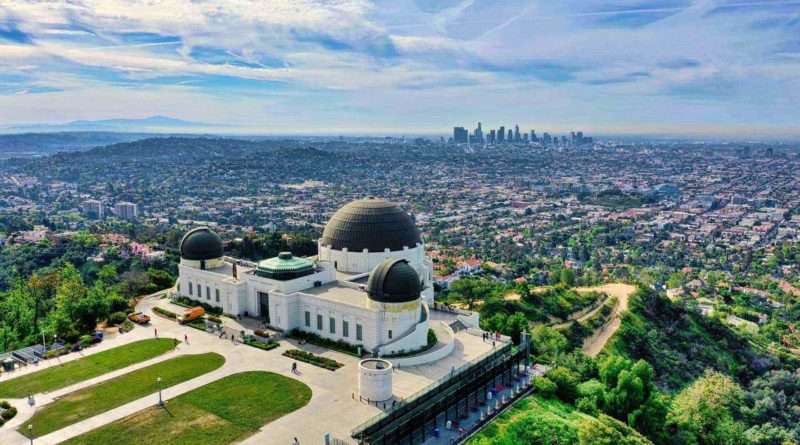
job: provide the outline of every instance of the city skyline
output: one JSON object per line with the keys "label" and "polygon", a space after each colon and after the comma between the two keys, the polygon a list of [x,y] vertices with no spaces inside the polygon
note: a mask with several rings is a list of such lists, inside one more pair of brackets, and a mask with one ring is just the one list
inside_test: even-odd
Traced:
{"label": "city skyline", "polygon": [[159,115],[210,124],[210,130],[221,133],[440,134],[455,121],[472,122],[479,112],[500,123],[523,119],[562,134],[578,127],[594,134],[666,134],[788,138],[800,135],[798,44],[800,0],[744,1],[650,0],[632,7],[621,1],[557,2],[505,1],[390,2],[342,1],[337,3],[285,0],[266,5],[236,0],[213,5],[177,0],[154,9],[143,2],[96,1],[40,3],[9,0],[0,11],[0,126],[68,122],[81,119],[140,118]]}

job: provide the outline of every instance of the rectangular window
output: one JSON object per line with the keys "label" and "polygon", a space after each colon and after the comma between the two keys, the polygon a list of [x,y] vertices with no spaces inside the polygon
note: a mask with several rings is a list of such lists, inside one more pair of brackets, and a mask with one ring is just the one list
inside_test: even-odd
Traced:
{"label": "rectangular window", "polygon": [[193,285],[190,281],[188,284],[189,288],[188,286],[189,291],[189,295],[193,295]]}
{"label": "rectangular window", "polygon": [[208,286],[206,286],[206,295],[208,300],[211,300],[211,296],[210,287]]}
{"label": "rectangular window", "polygon": [[392,339],[393,335],[392,330],[388,330],[388,339]]}
{"label": "rectangular window", "polygon": [[220,301],[220,293],[219,289],[215,289],[215,294],[216,302],[219,303]]}
{"label": "rectangular window", "polygon": [[356,324],[356,339],[357,341],[361,341],[363,340],[362,335],[362,325],[360,324]]}
{"label": "rectangular window", "polygon": [[305,311],[305,326],[310,328],[311,322],[310,313],[309,311]]}
{"label": "rectangular window", "polygon": [[321,314],[317,314],[317,329],[321,331],[322,329],[323,331],[323,317]]}
{"label": "rectangular window", "polygon": [[343,321],[342,328],[342,335],[345,337],[349,337],[349,325],[347,321]]}
{"label": "rectangular window", "polygon": [[329,329],[331,334],[335,334],[336,333],[335,324],[335,319],[332,317],[330,317],[329,320]]}

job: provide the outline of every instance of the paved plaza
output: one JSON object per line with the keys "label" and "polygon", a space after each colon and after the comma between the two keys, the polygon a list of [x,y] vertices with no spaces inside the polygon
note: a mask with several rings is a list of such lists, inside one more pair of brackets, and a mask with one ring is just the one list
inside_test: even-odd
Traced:
{"label": "paved plaza", "polygon": [[[138,326],[131,332],[115,336],[81,353],[72,353],[59,359],[62,363],[145,338],[153,338],[156,328],[160,337],[189,338],[189,344],[181,343],[176,350],[150,360],[48,393],[35,395],[36,407],[44,405],[61,396],[149,365],[181,355],[215,352],[225,357],[226,361],[222,368],[164,390],[162,395],[167,400],[231,374],[257,370],[270,371],[300,380],[312,389],[312,398],[308,405],[266,425],[256,434],[245,440],[242,444],[291,444],[295,436],[304,444],[322,444],[326,433],[352,443],[350,430],[380,413],[382,408],[359,401],[357,390],[357,358],[308,344],[299,345],[295,340],[282,340],[279,348],[265,351],[224,339],[160,317],[153,313],[152,308],[158,306],[177,312],[182,309],[159,295],[154,295],[143,300],[137,308],[151,316],[151,323],[147,326]],[[444,359],[427,365],[399,368],[393,376],[395,399],[408,397],[438,379],[492,348],[491,343],[483,342],[481,337],[462,332],[456,334],[454,351]],[[152,394],[44,436],[35,438],[34,443],[44,445],[55,444],[140,411],[157,403],[157,394]],[[0,431],[0,443],[10,445],[28,445],[30,440],[14,430],[33,416],[35,409],[28,406],[26,399],[10,400],[20,413]],[[286,349],[301,349],[342,362],[345,366],[334,372],[298,361],[299,374],[291,373],[292,360],[281,355]],[[0,376],[0,381],[60,364],[58,359],[52,359]],[[243,324],[251,329],[255,324],[252,320],[245,320],[241,323],[225,318],[225,324],[237,329]],[[444,320],[446,316],[434,312],[434,317]]]}

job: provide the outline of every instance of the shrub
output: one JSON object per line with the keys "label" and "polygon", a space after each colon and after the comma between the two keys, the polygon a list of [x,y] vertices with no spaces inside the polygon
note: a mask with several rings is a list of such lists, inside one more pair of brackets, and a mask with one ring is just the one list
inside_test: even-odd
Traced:
{"label": "shrub", "polygon": [[129,332],[134,329],[134,325],[131,321],[126,319],[122,324],[121,328],[123,332]]}
{"label": "shrub", "polygon": [[92,337],[93,336],[88,335],[84,335],[80,337],[78,341],[83,348],[87,347],[91,345]]}
{"label": "shrub", "polygon": [[0,408],[4,409],[8,409],[12,407],[8,401],[0,401]]}
{"label": "shrub", "polygon": [[252,339],[245,341],[245,344],[260,349],[268,351],[276,348],[279,346],[279,342],[275,341],[271,341],[267,343]]}
{"label": "shrub", "polygon": [[434,330],[429,328],[427,335],[427,342],[429,348],[433,346],[438,342],[436,334]]}
{"label": "shrub", "polygon": [[335,370],[345,365],[334,360],[323,357],[317,356],[311,353],[304,351],[294,349],[296,350],[287,350],[281,355],[291,358],[330,370]]}
{"label": "shrub", "polygon": [[358,351],[359,345],[354,345],[342,340],[334,341],[320,336],[313,333],[305,332],[295,328],[289,335],[290,338],[302,340],[315,345],[349,354],[358,356]]}
{"label": "shrub", "polygon": [[218,324],[222,324],[222,319],[216,316],[210,315],[207,318],[208,320]]}
{"label": "shrub", "polygon": [[533,386],[536,392],[545,398],[551,398],[555,395],[557,388],[556,384],[546,377],[535,377],[533,380]]}
{"label": "shrub", "polygon": [[113,326],[118,325],[124,322],[127,318],[124,312],[114,312],[109,316],[108,321],[108,325]]}
{"label": "shrub", "polygon": [[2,412],[1,416],[3,420],[7,421],[11,419],[16,416],[17,412],[17,408],[15,407],[11,407]]}
{"label": "shrub", "polygon": [[254,334],[260,337],[266,338],[270,338],[270,333],[266,331],[258,329],[256,329],[255,331],[254,329]]}
{"label": "shrub", "polygon": [[213,306],[207,303],[197,300],[192,299],[185,296],[178,296],[174,301],[174,303],[184,307],[188,307],[201,306],[207,313],[212,314],[219,316],[223,314],[223,308],[218,306]]}
{"label": "shrub", "polygon": [[5,423],[5,422],[0,416],[0,427],[2,427]]}
{"label": "shrub", "polygon": [[159,307],[155,307],[154,309],[153,307],[153,311],[165,317],[174,320],[178,319],[177,318],[177,314]]}

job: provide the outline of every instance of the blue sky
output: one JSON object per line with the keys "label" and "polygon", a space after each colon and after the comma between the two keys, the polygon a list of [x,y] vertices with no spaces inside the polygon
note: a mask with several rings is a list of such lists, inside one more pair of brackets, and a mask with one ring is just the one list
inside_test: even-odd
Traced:
{"label": "blue sky", "polygon": [[193,121],[224,124],[226,131],[268,133],[444,133],[455,124],[473,127],[479,119],[488,127],[518,123],[524,128],[558,132],[576,129],[597,133],[683,133],[749,137],[800,136],[800,0],[574,0],[560,1],[484,0],[216,0],[78,0],[64,1],[4,0],[0,5],[0,125],[66,122],[79,119],[140,118],[158,114]]}

